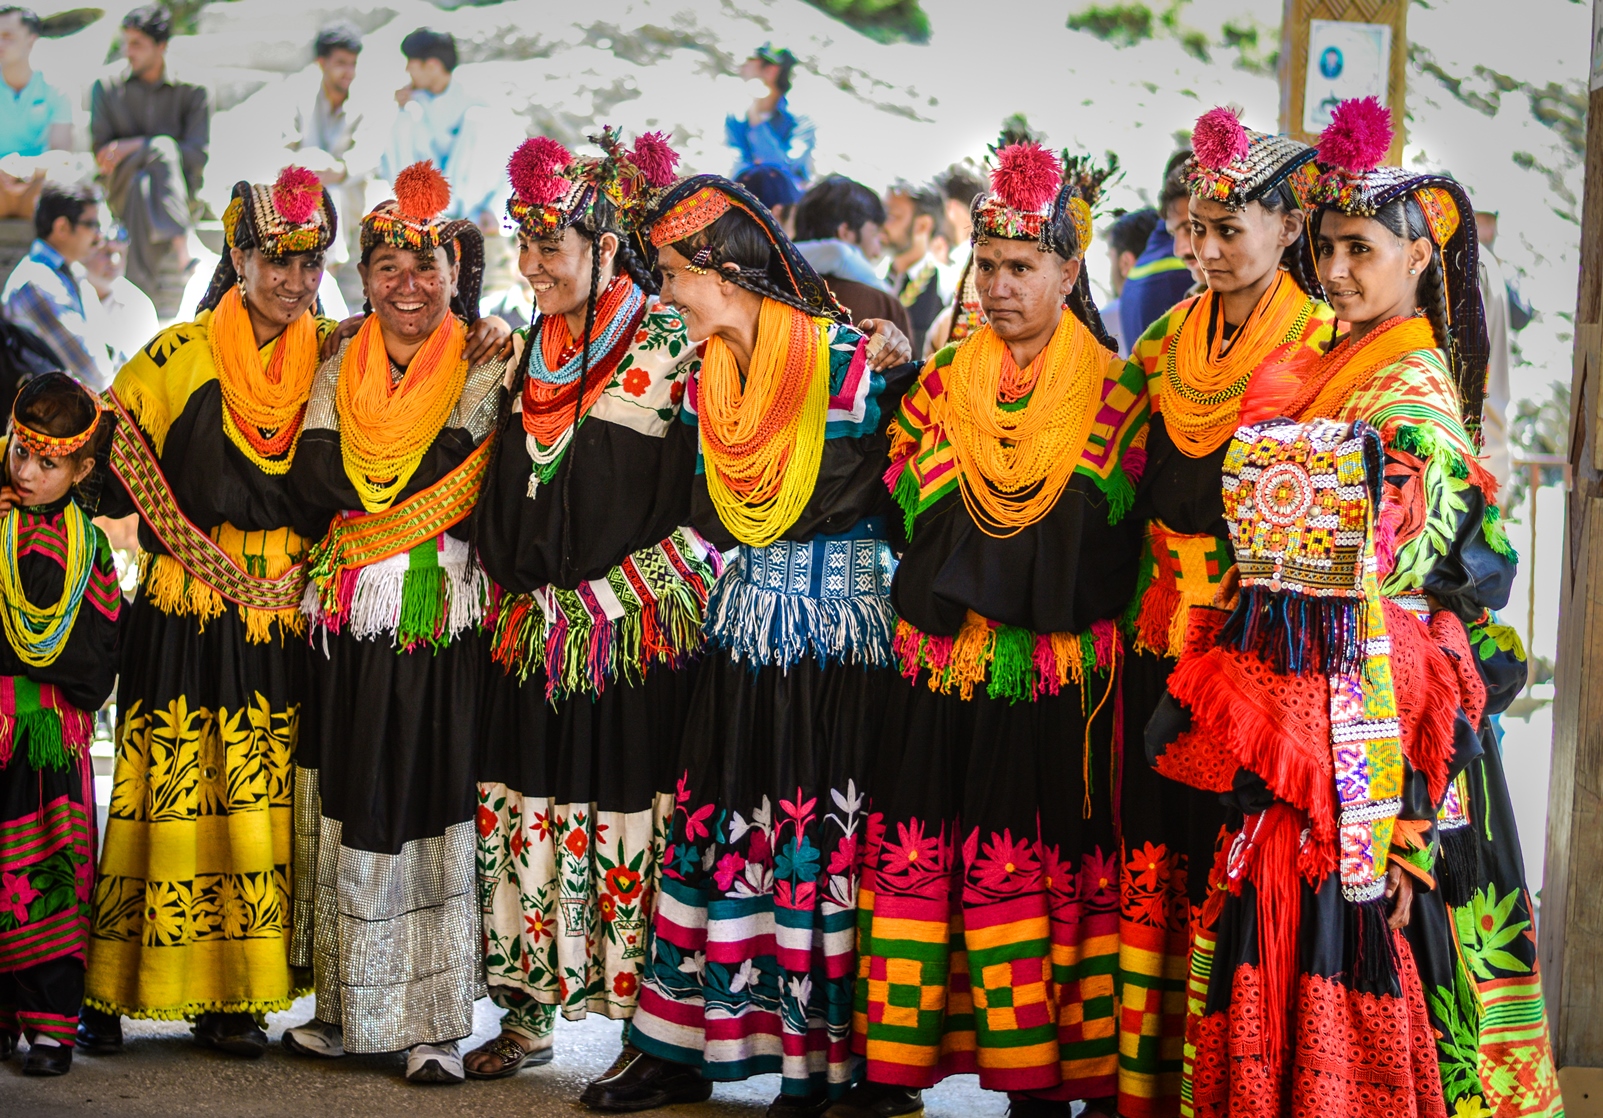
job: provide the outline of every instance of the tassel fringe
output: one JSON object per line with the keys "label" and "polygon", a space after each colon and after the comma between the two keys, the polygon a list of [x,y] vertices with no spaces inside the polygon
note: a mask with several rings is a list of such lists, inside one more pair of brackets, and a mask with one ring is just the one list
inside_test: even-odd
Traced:
{"label": "tassel fringe", "polygon": [[929,690],[945,694],[956,693],[964,702],[972,699],[975,686],[984,682],[990,698],[1012,702],[1031,702],[1045,695],[1056,695],[1070,684],[1080,688],[1084,699],[1088,674],[1105,674],[1114,668],[1121,649],[1118,628],[1109,620],[1097,621],[1087,633],[1034,634],[1013,626],[995,625],[971,612],[956,637],[927,635],[905,621],[898,622],[893,648],[902,676],[915,681],[921,669],[929,669]]}
{"label": "tassel fringe", "polygon": [[1239,652],[1259,654],[1278,674],[1331,676],[1356,672],[1364,661],[1368,637],[1364,602],[1350,598],[1318,598],[1278,593],[1263,585],[1243,587],[1237,606],[1226,620],[1219,634],[1219,645]]}
{"label": "tassel fringe", "polygon": [[[203,632],[208,622],[222,615],[229,604],[214,588],[194,576],[172,556],[140,553],[140,588],[155,607],[172,616],[191,616],[197,619],[199,629]],[[236,605],[248,642],[262,644],[282,639],[288,634],[303,638],[306,631],[306,620],[301,610],[293,609],[267,611]],[[275,638],[275,625],[279,628]]]}
{"label": "tassel fringe", "polygon": [[735,660],[749,660],[755,666],[790,667],[809,657],[825,663],[836,661],[874,667],[891,666],[897,618],[886,597],[878,595],[818,598],[774,592],[750,584],[732,570],[715,586],[707,606],[707,637],[710,644],[727,649]]}
{"label": "tassel fringe", "polygon": [[468,561],[468,545],[454,537],[440,536],[420,546],[440,550],[436,563],[415,563],[409,551],[363,567],[342,569],[325,583],[309,582],[301,609],[314,626],[336,634],[347,630],[359,640],[390,636],[392,646],[405,653],[424,646],[436,651],[446,646],[462,632],[483,622],[490,600],[490,581],[481,567]]}

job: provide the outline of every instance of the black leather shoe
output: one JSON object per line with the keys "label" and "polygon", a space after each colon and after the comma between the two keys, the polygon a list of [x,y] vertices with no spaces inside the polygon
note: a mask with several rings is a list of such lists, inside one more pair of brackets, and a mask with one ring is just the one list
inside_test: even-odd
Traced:
{"label": "black leather shoe", "polygon": [[17,1042],[17,1038],[7,1033],[5,1034],[0,1034],[0,1062],[8,1061],[15,1051]]}
{"label": "black leather shoe", "polygon": [[924,1109],[920,1090],[867,1082],[861,1082],[824,1112],[825,1118],[920,1118]]}
{"label": "black leather shoe", "polygon": [[806,1096],[784,1095],[777,1095],[767,1109],[766,1118],[819,1118],[833,1105],[827,1093],[822,1092]]}
{"label": "black leather shoe", "polygon": [[87,1055],[101,1056],[118,1054],[123,1051],[124,1043],[120,1016],[114,1015],[85,1006],[81,1010],[76,1033],[77,1047]]}
{"label": "black leather shoe", "polygon": [[197,1016],[194,1026],[195,1041],[202,1046],[243,1058],[254,1059],[264,1055],[268,1045],[268,1038],[251,1013],[204,1013]]}
{"label": "black leather shoe", "polygon": [[689,1066],[639,1053],[616,1074],[593,1083],[585,1093],[585,1105],[599,1111],[617,1113],[640,1111],[680,1103],[706,1101],[712,1093],[712,1084]]}
{"label": "black leather shoe", "polygon": [[23,1062],[22,1069],[23,1074],[33,1076],[60,1076],[66,1074],[72,1066],[73,1048],[63,1045],[44,1045],[34,1044],[30,1048]]}
{"label": "black leather shoe", "polygon": [[[1047,1100],[1025,1096],[1010,1099],[1007,1118],[1072,1118],[1072,1104],[1066,1101]],[[1100,1112],[1092,1112],[1092,1118],[1100,1118]]]}
{"label": "black leather shoe", "polygon": [[608,1069],[589,1083],[578,1100],[584,1105],[593,1107],[603,1097],[605,1090],[604,1084],[620,1073],[637,1057],[641,1054],[639,1050],[625,1042],[620,1052]]}

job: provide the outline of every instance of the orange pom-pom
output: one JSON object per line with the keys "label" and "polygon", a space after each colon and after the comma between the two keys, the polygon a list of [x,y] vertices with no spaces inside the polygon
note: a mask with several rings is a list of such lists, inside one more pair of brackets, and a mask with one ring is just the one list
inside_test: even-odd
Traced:
{"label": "orange pom-pom", "polygon": [[429,160],[409,165],[397,175],[394,186],[397,207],[404,216],[416,222],[430,222],[450,204],[451,194],[448,182]]}

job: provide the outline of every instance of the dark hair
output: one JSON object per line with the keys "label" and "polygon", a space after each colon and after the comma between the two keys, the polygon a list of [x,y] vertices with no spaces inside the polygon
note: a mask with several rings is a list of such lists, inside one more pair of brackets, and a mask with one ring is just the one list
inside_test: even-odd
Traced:
{"label": "dark hair", "polygon": [[408,34],[401,42],[401,51],[407,60],[437,59],[449,73],[458,66],[458,55],[454,37],[448,32],[435,31],[429,28],[419,28]]}
{"label": "dark hair", "polygon": [[934,231],[939,231],[945,216],[945,197],[938,191],[927,185],[898,181],[891,186],[889,193],[907,197],[913,205],[915,221],[918,216],[930,216],[934,224]]}
{"label": "dark hair", "polygon": [[975,196],[985,191],[986,185],[975,171],[960,163],[951,166],[937,181],[937,185],[945,199],[956,201],[967,207],[971,205]]}
{"label": "dark hair", "polygon": [[95,423],[94,432],[81,448],[57,460],[62,465],[75,465],[92,456],[96,459],[96,466],[86,478],[75,486],[75,497],[91,516],[97,503],[106,461],[105,449],[109,445],[113,423],[104,412],[97,414],[90,391],[69,375],[60,371],[50,371],[33,376],[21,385],[14,402],[12,415],[30,428],[43,434],[58,438],[76,435]]}
{"label": "dark hair", "polygon": [[8,5],[9,6],[0,6],[0,17],[17,14],[24,29],[36,37],[42,33],[43,23],[35,11],[24,7]]}
{"label": "dark hair", "polygon": [[1169,206],[1175,201],[1183,198],[1189,200],[1191,190],[1185,181],[1184,166],[1193,153],[1190,148],[1183,148],[1173,153],[1166,163],[1157,200],[1156,209],[1160,216],[1160,220],[1166,216]]}
{"label": "dark hair", "polygon": [[99,203],[100,193],[94,186],[48,182],[42,187],[34,213],[34,231],[39,240],[46,240],[52,232],[56,219],[64,217],[75,225],[86,208]]}
{"label": "dark hair", "polygon": [[317,58],[328,58],[335,50],[341,50],[356,54],[361,52],[363,45],[361,32],[357,27],[347,21],[338,21],[322,28],[315,39],[314,47]]}
{"label": "dark hair", "polygon": [[776,254],[763,228],[750,216],[738,208],[731,208],[706,228],[670,245],[688,261],[704,248],[709,252],[708,268],[722,268],[723,264],[734,263],[739,271],[721,270],[724,278],[749,291],[815,316],[829,313],[821,308],[808,306],[802,299],[774,281],[771,270]]}
{"label": "dark hair", "polygon": [[796,56],[788,49],[774,49],[770,44],[765,44],[754,52],[752,56],[769,65],[774,65],[780,68],[775,83],[782,96],[788,94],[792,85],[792,73],[797,61]]}
{"label": "dark hair", "polygon": [[[1428,223],[1416,200],[1410,194],[1393,200],[1375,212],[1372,218],[1393,235],[1411,242],[1424,237],[1431,245],[1431,257],[1418,279],[1415,304],[1424,310],[1438,344],[1448,355],[1451,367],[1457,367],[1453,360],[1454,341],[1448,325],[1447,293],[1440,249],[1431,236]],[[1329,208],[1322,206],[1312,216],[1311,227],[1306,234],[1311,244],[1316,240],[1324,217]],[[1336,336],[1333,323],[1332,343]]]}
{"label": "dark hair", "polygon": [[1160,216],[1155,209],[1148,207],[1127,212],[1119,216],[1109,228],[1107,238],[1117,253],[1122,254],[1127,252],[1139,257],[1154,229],[1160,223]]}
{"label": "dark hair", "polygon": [[[1305,293],[1316,299],[1323,299],[1323,290],[1314,267],[1309,224],[1306,212],[1304,227],[1299,237],[1282,251],[1281,264]],[[1253,200],[1273,215],[1305,209],[1286,181],[1282,181]]]}
{"label": "dark hair", "polygon": [[172,29],[172,16],[166,8],[159,5],[145,5],[133,9],[124,16],[120,24],[121,28],[139,31],[159,44],[170,40]]}
{"label": "dark hair", "polygon": [[843,176],[835,175],[823,179],[807,191],[798,204],[795,217],[796,241],[834,239],[842,223],[856,235],[869,222],[883,224],[886,218],[885,208],[879,196],[862,184]]}
{"label": "dark hair", "polygon": [[759,164],[749,168],[736,177],[736,181],[771,209],[776,205],[789,206],[796,204],[802,195],[791,176],[779,167],[771,164]]}

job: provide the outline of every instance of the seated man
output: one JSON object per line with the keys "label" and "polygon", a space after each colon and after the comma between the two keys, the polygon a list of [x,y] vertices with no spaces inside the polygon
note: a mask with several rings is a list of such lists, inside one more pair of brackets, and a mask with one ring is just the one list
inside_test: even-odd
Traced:
{"label": "seated man", "polygon": [[855,319],[878,318],[891,320],[902,333],[911,336],[907,311],[884,285],[870,261],[882,254],[882,228],[887,216],[882,200],[869,188],[843,176],[830,176],[809,189],[795,208],[795,245]]}
{"label": "seated man", "polygon": [[46,175],[43,169],[33,163],[48,150],[66,150],[72,146],[72,110],[65,96],[31,66],[31,51],[41,32],[41,20],[33,10],[13,6],[0,6],[0,143],[0,158],[6,158],[6,172],[0,172],[0,217],[30,217]]}
{"label": "seated man", "polygon": [[487,127],[487,108],[453,78],[459,57],[452,34],[421,28],[408,34],[401,42],[409,83],[394,94],[400,108],[379,171],[391,183],[400,170],[417,162],[430,160],[452,186],[452,202],[447,216],[475,221],[483,231],[498,231],[497,194],[502,175],[503,149]]}
{"label": "seated man", "polygon": [[91,134],[96,160],[107,185],[107,198],[113,217],[126,228],[129,237],[128,276],[152,298],[159,298],[157,276],[164,255],[170,251],[180,272],[192,265],[187,240],[193,226],[190,203],[200,188],[209,148],[209,100],[204,87],[175,80],[165,58],[171,31],[171,15],[160,6],[144,6],[127,13],[120,27],[127,68],[115,77],[96,81],[91,91]]}
{"label": "seated man", "polygon": [[97,294],[84,277],[81,263],[98,245],[101,238],[98,194],[91,188],[47,182],[41,191],[34,218],[36,238],[27,257],[19,263],[6,282],[0,301],[7,319],[34,332],[55,351],[62,368],[96,393],[108,387],[115,372],[105,338],[104,321]]}

